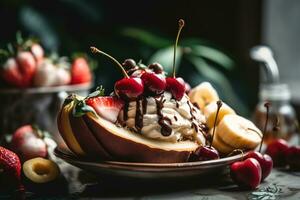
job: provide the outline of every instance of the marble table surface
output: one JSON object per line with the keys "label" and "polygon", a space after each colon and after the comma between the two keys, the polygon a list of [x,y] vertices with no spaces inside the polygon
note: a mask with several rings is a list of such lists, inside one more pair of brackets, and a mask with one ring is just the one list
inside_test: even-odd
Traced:
{"label": "marble table surface", "polygon": [[[156,182],[111,180],[109,178],[104,180],[70,165],[60,160],[59,163],[61,170],[64,175],[63,181],[60,181],[54,185],[47,187],[47,192],[52,191],[48,194],[38,191],[40,194],[28,192],[25,195],[26,199],[126,199],[143,200],[152,199],[199,200],[217,200],[221,199],[228,200],[235,200],[245,199],[258,200],[281,199],[300,199],[300,172],[292,172],[282,169],[274,169],[269,177],[257,189],[252,191],[246,190],[241,190],[232,183],[229,177],[208,177],[168,182],[156,181]],[[12,199],[9,196],[0,194],[0,199]]]}

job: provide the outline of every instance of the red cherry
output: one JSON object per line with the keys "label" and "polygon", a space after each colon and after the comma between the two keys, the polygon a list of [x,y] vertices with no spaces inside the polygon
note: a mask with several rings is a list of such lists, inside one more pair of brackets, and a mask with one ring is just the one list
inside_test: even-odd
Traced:
{"label": "red cherry", "polygon": [[171,92],[172,96],[177,100],[181,100],[185,93],[185,83],[183,79],[179,77],[177,78],[167,77],[166,80],[166,89]]}
{"label": "red cherry", "polygon": [[124,98],[134,99],[141,95],[142,94],[144,90],[144,86],[141,79],[136,77],[132,78],[124,78],[120,80],[115,83],[114,90],[117,96]]}
{"label": "red cherry", "polygon": [[[129,77],[127,73],[121,64],[114,58],[108,54],[102,51],[101,51],[95,47],[90,47],[93,54],[94,53],[99,53],[105,55],[117,64],[121,70],[125,78],[122,79],[116,82],[114,87],[116,95],[125,99],[134,99],[138,97],[142,94],[144,90],[144,86],[141,79],[137,77]],[[133,63],[130,64],[134,64],[132,61],[129,61]]]}
{"label": "red cherry", "polygon": [[262,172],[261,167],[259,163],[256,159],[252,158],[247,158],[246,160],[238,162],[233,163],[230,167],[230,173],[231,177],[237,185],[238,185],[243,188],[250,189],[255,189],[260,184],[262,176]]}
{"label": "red cherry", "polygon": [[266,154],[270,155],[273,160],[274,166],[279,167],[285,166],[286,164],[286,157],[288,150],[289,149],[288,144],[285,140],[281,139],[278,139],[272,142],[268,145],[266,150]]}
{"label": "red cherry", "polygon": [[286,160],[288,165],[289,165],[290,169],[293,170],[299,171],[300,169],[300,146],[293,146],[288,149],[287,154]]}
{"label": "red cherry", "polygon": [[192,156],[191,160],[194,161],[204,161],[218,159],[220,158],[219,155],[218,151],[214,148],[209,146],[202,146],[200,147],[196,150]]}
{"label": "red cherry", "polygon": [[143,82],[145,89],[149,91],[150,93],[159,94],[163,93],[166,87],[166,81],[163,75],[161,74],[156,74],[153,72],[146,72],[142,74],[141,78]]}
{"label": "red cherry", "polygon": [[262,155],[261,153],[254,151],[252,151],[247,154],[246,158],[252,158],[256,159],[259,163],[261,167],[262,171],[262,181],[270,174],[273,167],[273,161],[271,157],[267,154]]}
{"label": "red cherry", "polygon": [[264,105],[266,109],[266,119],[263,133],[263,137],[260,144],[259,151],[259,152],[252,151],[248,153],[247,157],[245,158],[252,158],[256,159],[259,163],[261,167],[262,171],[262,181],[269,175],[273,167],[273,161],[271,157],[267,154],[261,154],[261,150],[264,139],[264,137],[266,133],[267,123],[268,125],[269,111],[270,103],[268,102],[267,101]]}

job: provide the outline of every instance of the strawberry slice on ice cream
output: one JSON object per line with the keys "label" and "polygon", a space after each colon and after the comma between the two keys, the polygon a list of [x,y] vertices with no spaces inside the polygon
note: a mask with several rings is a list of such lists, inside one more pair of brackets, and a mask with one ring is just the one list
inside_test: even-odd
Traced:
{"label": "strawberry slice on ice cream", "polygon": [[92,107],[96,112],[99,115],[105,119],[114,123],[117,121],[117,118],[121,109],[123,108],[124,104],[124,103],[121,99],[114,97],[110,96],[107,96],[103,97],[93,97],[86,100],[86,104]]}

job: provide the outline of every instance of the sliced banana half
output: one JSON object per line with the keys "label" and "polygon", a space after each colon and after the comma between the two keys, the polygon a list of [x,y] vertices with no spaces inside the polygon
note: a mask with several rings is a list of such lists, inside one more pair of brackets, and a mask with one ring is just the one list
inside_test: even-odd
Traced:
{"label": "sliced banana half", "polygon": [[220,138],[225,143],[235,148],[236,149],[255,149],[260,143],[262,139],[262,134],[260,130],[249,120],[237,115],[233,114],[227,114],[229,115],[225,115],[218,125],[217,134]]}
{"label": "sliced banana half", "polygon": [[219,97],[217,92],[212,86],[209,82],[203,82],[194,88],[189,92],[189,96],[192,103],[197,103],[200,109],[203,110],[205,106],[212,102],[219,100]]}
{"label": "sliced banana half", "polygon": [[[206,118],[206,121],[207,125],[210,129],[213,128],[215,119],[216,117],[217,111],[218,109],[217,102],[211,102],[206,106],[204,107],[203,112]],[[222,105],[219,111],[217,120],[216,125],[218,125],[221,120],[222,120],[225,115],[230,114],[236,114],[234,110],[229,106],[226,103],[222,102]]]}
{"label": "sliced banana half", "polygon": [[[217,132],[218,127],[216,127],[215,134],[213,139],[212,146],[220,152],[220,153],[225,155],[231,153],[235,148],[223,142],[221,138],[218,135],[218,130]],[[212,130],[211,128],[210,133],[212,136],[213,129]]]}

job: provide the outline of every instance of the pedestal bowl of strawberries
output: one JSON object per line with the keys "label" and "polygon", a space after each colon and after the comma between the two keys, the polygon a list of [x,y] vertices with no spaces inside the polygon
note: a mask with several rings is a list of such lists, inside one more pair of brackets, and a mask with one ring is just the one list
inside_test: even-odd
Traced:
{"label": "pedestal bowl of strawberries", "polygon": [[0,144],[3,139],[5,134],[13,132],[17,127],[26,124],[36,124],[44,129],[53,133],[57,133],[56,122],[56,116],[63,100],[70,92],[75,92],[82,95],[87,94],[88,90],[92,87],[93,77],[88,59],[85,55],[80,55],[71,59],[64,57],[60,57],[57,55],[46,56],[43,48],[39,43],[31,39],[26,40],[19,40],[17,43],[8,45],[7,49],[0,49],[0,106],[1,110],[0,115]]}

